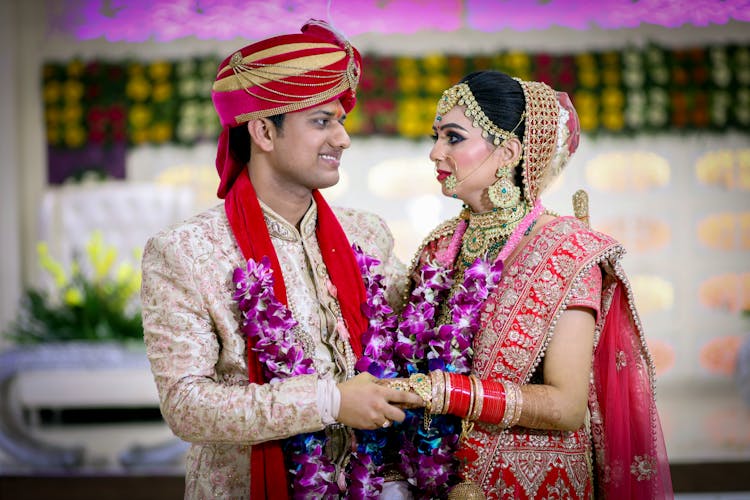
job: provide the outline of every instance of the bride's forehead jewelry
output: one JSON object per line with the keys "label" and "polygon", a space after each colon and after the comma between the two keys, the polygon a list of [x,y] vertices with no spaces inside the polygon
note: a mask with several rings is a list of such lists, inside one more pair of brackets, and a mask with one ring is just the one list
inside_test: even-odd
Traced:
{"label": "bride's forehead jewelry", "polygon": [[507,131],[494,124],[484,113],[474,97],[468,84],[464,83],[460,83],[444,91],[437,105],[437,113],[436,120],[441,121],[443,116],[451,110],[455,105],[460,105],[465,107],[465,116],[471,119],[474,127],[480,127],[482,130],[482,137],[485,138],[492,136],[492,141],[495,146],[499,146],[511,138],[518,138],[515,131],[524,119],[526,113],[522,113],[518,122],[512,131]]}

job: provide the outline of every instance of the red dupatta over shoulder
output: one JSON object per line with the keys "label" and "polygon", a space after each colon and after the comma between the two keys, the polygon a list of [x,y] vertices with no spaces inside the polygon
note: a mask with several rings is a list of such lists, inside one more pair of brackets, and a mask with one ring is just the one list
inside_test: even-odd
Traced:
{"label": "red dupatta over shoulder", "polygon": [[[337,289],[345,292],[338,295],[343,319],[349,331],[352,350],[358,359],[362,353],[361,336],[367,326],[367,320],[361,311],[361,305],[366,299],[364,284],[349,241],[331,209],[317,189],[312,194],[318,209],[316,233],[322,256],[332,282]],[[233,183],[225,199],[225,210],[234,235],[245,259],[258,261],[266,255],[270,260],[273,273],[275,297],[283,304],[287,304],[286,289],[278,258],[274,249],[257,196],[246,169],[244,169]],[[287,474],[280,441],[270,441],[252,446],[251,461],[251,499],[266,499],[272,491],[275,498],[287,498]],[[248,375],[250,383],[261,384],[265,382],[262,368],[251,342],[247,342]]]}

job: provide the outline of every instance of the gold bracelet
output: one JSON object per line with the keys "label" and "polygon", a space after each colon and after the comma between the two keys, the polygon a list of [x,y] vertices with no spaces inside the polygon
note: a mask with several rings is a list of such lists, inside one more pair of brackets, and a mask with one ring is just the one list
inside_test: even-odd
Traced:
{"label": "gold bracelet", "polygon": [[422,399],[425,404],[423,419],[423,426],[425,431],[429,430],[431,423],[432,392],[431,377],[422,373],[415,373],[410,376],[409,381],[409,385],[415,394],[416,394]]}
{"label": "gold bracelet", "polygon": [[443,371],[439,370],[433,370],[430,375],[432,386],[432,405],[431,412],[434,414],[445,414],[445,375]]}
{"label": "gold bracelet", "polygon": [[515,413],[516,405],[516,397],[515,384],[505,381],[501,381],[505,392],[505,407],[501,423],[501,427],[508,428]]}
{"label": "gold bracelet", "polygon": [[450,407],[451,391],[452,388],[451,383],[451,379],[450,374],[444,373],[445,382],[444,399],[444,404],[442,413],[445,415]]}
{"label": "gold bracelet", "polygon": [[483,408],[484,396],[484,390],[482,382],[478,378],[473,375],[470,375],[470,379],[472,380],[473,384],[473,389],[472,393],[473,397],[473,405],[472,410],[469,414],[469,419],[473,421],[478,420]]}
{"label": "gold bracelet", "polygon": [[382,385],[398,391],[409,392],[412,390],[408,381],[403,379],[381,379],[376,382]]}
{"label": "gold bracelet", "polygon": [[470,376],[468,376],[469,381],[470,385],[470,393],[469,404],[466,415],[463,419],[471,420],[470,416],[471,417],[475,403],[476,392],[475,383],[475,379]]}
{"label": "gold bracelet", "polygon": [[415,373],[410,376],[408,384],[411,390],[419,396],[424,401],[426,409],[430,410],[432,405],[432,388],[431,377],[422,373]]}
{"label": "gold bracelet", "polygon": [[523,406],[523,395],[522,390],[520,385],[516,385],[517,392],[516,393],[516,401],[514,414],[512,419],[510,423],[510,427],[517,425],[520,420],[522,412]]}

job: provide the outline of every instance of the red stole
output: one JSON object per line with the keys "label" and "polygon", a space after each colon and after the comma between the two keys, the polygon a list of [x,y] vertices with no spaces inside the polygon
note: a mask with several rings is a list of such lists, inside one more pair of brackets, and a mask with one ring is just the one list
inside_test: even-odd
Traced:
{"label": "red stole", "polygon": [[[332,282],[338,290],[343,291],[338,296],[343,319],[349,331],[352,350],[358,359],[362,355],[361,335],[367,327],[367,319],[361,311],[361,306],[366,300],[364,284],[351,246],[335,215],[318,190],[312,192],[317,206],[317,219],[316,234],[323,259]],[[225,210],[234,235],[245,259],[259,261],[264,255],[270,258],[274,278],[274,290],[276,298],[286,305],[287,301],[286,290],[281,270],[256,193],[245,168],[233,183],[225,199]],[[251,456],[251,498],[255,499],[275,498],[286,499],[288,490],[286,468],[279,440],[253,445]],[[248,374],[250,383],[264,384],[263,370],[251,343],[247,341]]]}

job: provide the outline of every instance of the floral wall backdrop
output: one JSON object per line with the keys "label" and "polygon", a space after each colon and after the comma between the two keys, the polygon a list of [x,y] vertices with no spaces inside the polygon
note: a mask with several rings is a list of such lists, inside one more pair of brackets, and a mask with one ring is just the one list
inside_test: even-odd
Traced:
{"label": "floral wall backdrop", "polygon": [[[478,56],[429,55],[422,57],[388,57],[365,54],[363,64],[366,69],[359,87],[358,105],[346,121],[350,133],[418,138],[429,133],[435,110],[435,102],[443,90],[469,72],[489,68],[500,69],[520,78],[545,81],[555,88],[569,93],[578,111],[583,131],[589,135],[628,136],[660,133],[750,131],[750,46],[726,45],[673,50],[653,45],[646,48],[564,54],[509,52]],[[176,60],[148,61],[130,60],[119,61],[87,60],[49,61],[44,67],[42,81],[48,151],[48,182],[59,183],[83,169],[101,169],[113,177],[124,178],[125,151],[129,146],[172,144],[192,145],[202,141],[213,142],[221,131],[209,96],[219,57],[204,57]]]}

